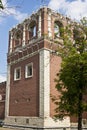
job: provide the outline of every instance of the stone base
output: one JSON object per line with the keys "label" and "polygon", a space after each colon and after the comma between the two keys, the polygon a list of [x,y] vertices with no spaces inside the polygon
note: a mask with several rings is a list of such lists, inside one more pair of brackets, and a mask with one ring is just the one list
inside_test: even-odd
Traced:
{"label": "stone base", "polygon": [[[78,130],[78,123],[71,123],[71,130]],[[85,124],[82,124],[82,130],[87,130],[87,124],[83,125]]]}
{"label": "stone base", "polygon": [[34,127],[22,126],[10,125],[4,125],[4,128],[12,128],[18,130],[16,129],[23,130],[71,130],[70,128],[66,128],[60,127],[62,128],[57,127],[53,127],[52,129],[52,127],[48,128],[42,128]]}
{"label": "stone base", "polygon": [[69,117],[66,117],[64,120],[60,121],[62,120],[58,120],[56,121],[49,117],[44,118],[38,117],[7,117],[6,119],[5,117],[4,126],[5,127],[18,129],[25,130],[70,130],[70,122]]}
{"label": "stone base", "polygon": [[[75,127],[69,127],[71,128],[65,127],[66,128],[62,127],[61,128],[57,127],[45,128],[39,128],[41,127],[37,128],[39,127],[34,127],[24,126],[10,125],[6,125],[5,123],[4,128],[12,128],[18,130],[18,129],[21,130],[77,130],[79,128]],[[87,127],[83,127],[82,130],[87,130]]]}

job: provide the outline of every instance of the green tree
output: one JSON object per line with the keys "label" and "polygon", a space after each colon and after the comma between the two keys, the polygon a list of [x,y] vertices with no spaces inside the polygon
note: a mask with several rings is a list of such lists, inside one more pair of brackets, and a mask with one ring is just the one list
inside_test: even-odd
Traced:
{"label": "green tree", "polygon": [[1,0],[0,1],[0,9],[4,9],[3,5]]}
{"label": "green tree", "polygon": [[78,119],[78,130],[82,130],[82,118],[83,112],[87,111],[87,102],[84,101],[84,96],[87,95],[87,22],[86,18],[83,18],[79,24],[75,23],[72,24],[68,26],[64,29],[60,29],[62,30],[63,41],[64,42],[59,44],[57,52],[58,52],[59,56],[61,56],[62,59],[61,68],[58,74],[57,73],[56,84],[57,82],[56,87],[59,92],[60,92],[61,96],[60,95],[60,100],[54,99],[55,104],[57,104],[56,113],[56,117],[62,118],[66,115],[70,115],[68,116],[75,115]]}

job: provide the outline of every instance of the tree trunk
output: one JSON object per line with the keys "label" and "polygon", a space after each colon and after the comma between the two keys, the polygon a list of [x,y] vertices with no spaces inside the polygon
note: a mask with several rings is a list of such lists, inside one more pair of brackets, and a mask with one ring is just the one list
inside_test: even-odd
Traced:
{"label": "tree trunk", "polygon": [[78,109],[78,130],[82,130],[82,93],[79,94]]}

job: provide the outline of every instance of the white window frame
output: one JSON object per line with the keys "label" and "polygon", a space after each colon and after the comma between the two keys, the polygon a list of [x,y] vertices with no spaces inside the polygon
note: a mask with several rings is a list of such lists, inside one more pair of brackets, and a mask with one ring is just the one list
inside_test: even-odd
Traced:
{"label": "white window frame", "polygon": [[[14,69],[14,81],[20,80],[21,78],[21,67],[18,67]],[[17,76],[17,70],[20,70],[20,77],[18,79]]]}
{"label": "white window frame", "polygon": [[[33,63],[30,63],[26,65],[25,68],[25,78],[29,78],[33,77]],[[32,68],[32,75],[28,75],[28,67],[31,66]]]}

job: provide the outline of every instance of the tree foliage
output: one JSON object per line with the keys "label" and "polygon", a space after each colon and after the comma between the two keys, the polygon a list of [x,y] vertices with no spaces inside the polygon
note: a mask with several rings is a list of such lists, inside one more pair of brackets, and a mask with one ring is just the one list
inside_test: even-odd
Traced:
{"label": "tree foliage", "polygon": [[0,9],[4,9],[3,5],[1,0],[0,1]]}
{"label": "tree foliage", "polygon": [[57,73],[56,84],[57,82],[56,87],[59,92],[60,92],[61,96],[60,95],[60,100],[55,100],[55,102],[57,105],[56,112],[59,112],[54,116],[63,118],[66,114],[70,115],[74,115],[77,116],[78,120],[78,130],[82,130],[82,115],[84,111],[87,111],[87,101],[86,103],[83,99],[86,94],[87,96],[87,22],[86,18],[83,18],[80,23],[75,23],[71,24],[62,30],[62,34],[63,42],[59,44],[58,48],[57,52],[58,51],[59,56],[61,56],[62,60],[61,68],[58,74]]}

